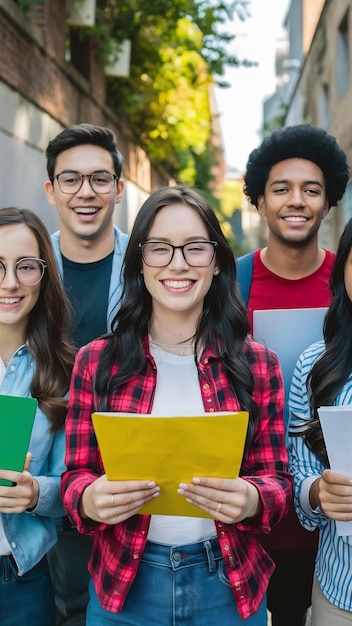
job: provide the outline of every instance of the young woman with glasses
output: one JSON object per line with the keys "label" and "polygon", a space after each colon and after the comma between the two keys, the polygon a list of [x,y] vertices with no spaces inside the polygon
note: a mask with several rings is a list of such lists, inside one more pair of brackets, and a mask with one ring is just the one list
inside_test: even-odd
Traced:
{"label": "young woman with glasses", "polygon": [[54,596],[45,555],[57,539],[53,517],[63,514],[60,496],[60,480],[64,465],[64,425],[66,413],[66,399],[74,353],[67,339],[69,312],[62,290],[49,235],[41,220],[29,210],[12,208],[0,208],[0,395],[37,398],[38,405],[23,473],[2,468],[0,457],[0,478],[12,482],[10,486],[0,485],[0,623],[4,626],[23,623],[27,626],[53,626],[56,622]]}
{"label": "young woman with glasses", "polygon": [[[80,532],[93,535],[94,543],[89,567],[92,576],[86,626],[121,624],[150,626],[182,624],[195,626],[236,625],[265,626],[267,622],[265,591],[274,565],[254,538],[258,531],[266,532],[286,514],[291,496],[291,479],[288,473],[284,439],[282,378],[276,355],[251,340],[245,308],[237,292],[234,257],[213,211],[201,194],[184,186],[160,188],[148,198],[137,215],[125,256],[124,291],[120,309],[114,319],[113,332],[81,348],[76,358],[70,389],[67,422],[67,469],[63,476],[62,489],[65,508]],[[180,483],[178,494],[194,506],[194,517],[138,514],[143,504],[159,496],[159,485],[147,480],[111,481],[106,478],[90,415],[97,410],[169,416],[176,415],[192,416],[217,411],[249,411],[250,419],[240,477],[231,479],[195,476],[190,484]],[[219,438],[228,436],[219,430]]]}

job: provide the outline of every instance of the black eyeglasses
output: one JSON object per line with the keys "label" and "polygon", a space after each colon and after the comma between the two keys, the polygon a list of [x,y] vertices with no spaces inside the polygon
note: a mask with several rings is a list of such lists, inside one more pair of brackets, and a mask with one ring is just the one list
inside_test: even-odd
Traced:
{"label": "black eyeglasses", "polygon": [[151,267],[165,267],[171,263],[176,249],[180,249],[185,260],[188,265],[194,267],[206,267],[211,263],[215,255],[215,252],[218,245],[216,241],[195,241],[187,243],[181,246],[175,246],[168,243],[157,241],[139,242],[139,249],[143,260],[145,264]]}
{"label": "black eyeglasses", "polygon": [[[31,257],[26,257],[17,261],[15,265],[15,275],[18,282],[26,286],[33,286],[39,283],[43,277],[45,270],[47,266],[42,259]],[[7,272],[6,267],[3,261],[0,261],[0,284],[1,284]]]}
{"label": "black eyeglasses", "polygon": [[61,191],[66,194],[76,194],[81,188],[85,179],[87,178],[93,191],[98,194],[107,194],[113,190],[115,183],[118,179],[116,175],[109,172],[101,171],[103,172],[95,172],[91,174],[82,174],[78,172],[68,171],[67,172],[63,172],[55,176]]}

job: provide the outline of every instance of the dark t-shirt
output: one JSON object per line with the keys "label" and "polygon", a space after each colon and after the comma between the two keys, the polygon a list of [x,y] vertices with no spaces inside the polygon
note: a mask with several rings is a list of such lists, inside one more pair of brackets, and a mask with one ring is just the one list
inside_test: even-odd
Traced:
{"label": "dark t-shirt", "polygon": [[113,251],[106,258],[90,263],[76,263],[62,256],[63,263],[64,287],[72,307],[72,329],[71,338],[74,344],[78,348],[110,330],[107,326],[107,313],[109,292],[112,269]]}

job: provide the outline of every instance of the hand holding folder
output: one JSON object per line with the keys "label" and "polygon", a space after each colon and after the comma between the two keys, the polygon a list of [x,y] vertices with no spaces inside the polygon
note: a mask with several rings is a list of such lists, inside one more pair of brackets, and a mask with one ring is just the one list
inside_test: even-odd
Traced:
{"label": "hand holding folder", "polygon": [[211,516],[192,505],[177,493],[180,482],[189,483],[194,476],[201,476],[225,478],[234,478],[238,476],[243,455],[248,423],[248,413],[244,412],[231,413],[219,412],[196,416],[154,417],[150,415],[111,413],[93,413],[92,419],[106,474],[109,480],[154,480],[160,487],[160,496],[144,505],[140,511],[141,513],[203,517]]}

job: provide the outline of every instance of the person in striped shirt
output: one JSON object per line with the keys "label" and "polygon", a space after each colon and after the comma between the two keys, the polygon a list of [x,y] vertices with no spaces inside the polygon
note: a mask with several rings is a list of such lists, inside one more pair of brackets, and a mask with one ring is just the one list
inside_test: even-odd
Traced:
{"label": "person in striped shirt", "polygon": [[352,521],[352,476],[344,476],[331,470],[317,410],[320,406],[343,405],[352,405],[352,219],[345,227],[340,239],[335,263],[331,278],[331,288],[333,299],[324,321],[324,341],[318,342],[307,348],[298,359],[293,376],[289,398],[290,419],[289,424],[289,466],[294,478],[294,502],[296,511],[302,525],[308,530],[320,529],[312,596],[312,626],[346,626],[352,624],[352,536],[341,536],[337,534],[335,521]]}
{"label": "person in striped shirt", "polygon": [[[287,514],[292,493],[292,478],[287,469],[283,414],[284,397],[282,375],[276,354],[257,343],[250,336],[246,310],[238,292],[233,254],[213,210],[200,193],[183,186],[157,189],[145,202],[137,215],[125,256],[124,288],[121,306],[113,322],[113,333],[92,342],[78,351],[70,388],[66,433],[67,450],[62,492],[65,509],[78,530],[93,537],[93,548],[89,568],[92,576],[86,626],[105,626],[114,624],[150,626],[213,626],[219,622],[223,626],[267,626],[265,592],[275,565],[255,537],[260,532],[266,533]],[[193,416],[213,412],[246,410],[249,414],[249,425],[239,478],[195,477],[188,483],[180,483],[177,493],[194,506],[194,517],[140,514],[141,506],[159,494],[159,486],[151,480],[107,481],[90,416],[96,410],[170,416],[175,415]],[[219,427],[218,438],[229,436]]]}

